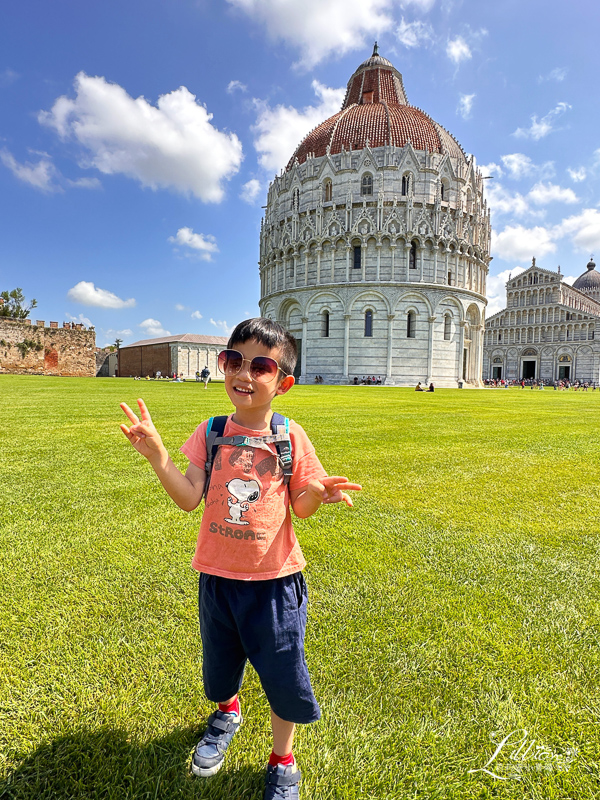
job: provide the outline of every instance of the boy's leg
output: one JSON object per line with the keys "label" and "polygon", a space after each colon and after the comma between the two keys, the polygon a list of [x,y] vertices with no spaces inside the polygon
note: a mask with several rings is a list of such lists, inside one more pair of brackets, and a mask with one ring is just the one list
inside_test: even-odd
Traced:
{"label": "boy's leg", "polygon": [[194,752],[191,768],[195,775],[207,777],[216,773],[222,765],[227,748],[243,720],[237,698],[237,692],[241,684],[246,659],[228,603],[227,581],[209,575],[201,574],[199,584],[199,617],[203,648],[203,675],[205,692],[208,699],[219,703],[218,709],[210,715],[207,727]]}
{"label": "boy's leg", "polygon": [[271,710],[271,721],[273,737],[273,753],[280,757],[285,757],[292,753],[295,728],[295,723],[284,720],[277,716],[273,710]]}

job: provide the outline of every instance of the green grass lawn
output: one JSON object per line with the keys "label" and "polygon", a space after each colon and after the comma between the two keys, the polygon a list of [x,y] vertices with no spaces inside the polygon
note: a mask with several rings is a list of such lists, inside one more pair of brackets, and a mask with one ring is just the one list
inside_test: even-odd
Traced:
{"label": "green grass lawn", "polygon": [[[317,724],[299,729],[295,751],[303,771],[302,800],[337,798],[465,798],[596,798],[600,795],[599,596],[599,393],[519,390],[439,391],[429,395],[392,387],[295,387],[275,407],[306,427],[328,472],[346,475],[364,485],[353,510],[330,505],[295,527],[306,557],[310,598],[307,658],[324,718]],[[189,775],[189,757],[211,708],[203,696],[196,616],[197,579],[189,566],[201,513],[185,514],[168,499],[150,468],[121,435],[119,401],[143,396],[174,460],[183,468],[188,462],[177,449],[204,417],[230,411],[223,385],[100,379],[62,379],[0,375],[0,579],[0,798],[132,798],[262,799],[264,765],[270,751],[268,708],[255,672],[249,667],[241,697],[245,719],[219,775],[205,780]],[[503,737],[513,734],[489,768],[498,778],[481,772]]]}

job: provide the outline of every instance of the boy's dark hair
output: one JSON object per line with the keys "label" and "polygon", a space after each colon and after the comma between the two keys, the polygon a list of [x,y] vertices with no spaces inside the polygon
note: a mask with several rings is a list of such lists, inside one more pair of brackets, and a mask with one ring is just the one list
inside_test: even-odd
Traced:
{"label": "boy's dark hair", "polygon": [[236,344],[242,344],[250,340],[255,340],[269,349],[276,348],[280,349],[279,365],[283,372],[289,375],[293,374],[297,359],[297,346],[295,338],[278,322],[265,318],[260,317],[249,319],[239,323],[232,332],[228,342],[228,348],[234,348]]}

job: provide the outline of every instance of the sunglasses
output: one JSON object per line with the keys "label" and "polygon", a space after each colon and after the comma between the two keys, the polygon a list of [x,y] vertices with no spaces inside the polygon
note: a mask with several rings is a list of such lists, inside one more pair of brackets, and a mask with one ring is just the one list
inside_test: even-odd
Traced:
{"label": "sunglasses", "polygon": [[267,383],[276,377],[280,371],[286,378],[288,374],[281,369],[277,361],[269,357],[261,356],[254,357],[252,360],[245,359],[239,351],[228,349],[222,351],[218,356],[218,369],[226,376],[235,376],[242,370],[244,362],[250,364],[249,371],[250,376],[254,381]]}

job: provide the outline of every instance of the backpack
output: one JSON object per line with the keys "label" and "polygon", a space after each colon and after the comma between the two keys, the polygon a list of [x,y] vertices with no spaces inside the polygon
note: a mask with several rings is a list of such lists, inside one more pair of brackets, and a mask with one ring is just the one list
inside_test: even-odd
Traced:
{"label": "backpack", "polygon": [[220,445],[247,446],[272,452],[268,446],[269,443],[274,443],[276,447],[278,458],[284,474],[284,486],[289,483],[292,473],[292,461],[293,457],[291,441],[289,434],[289,419],[277,413],[273,413],[271,421],[271,435],[252,437],[240,435],[225,437],[223,435],[228,416],[211,417],[208,422],[206,436],[207,461],[205,462],[206,480],[202,497],[206,497],[209,486],[213,463]]}

